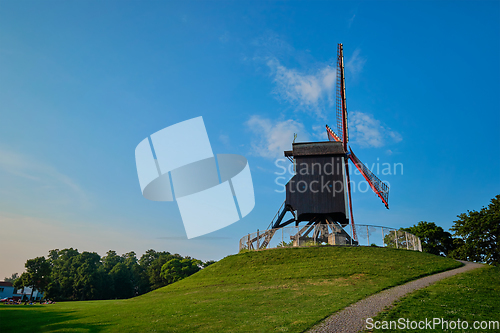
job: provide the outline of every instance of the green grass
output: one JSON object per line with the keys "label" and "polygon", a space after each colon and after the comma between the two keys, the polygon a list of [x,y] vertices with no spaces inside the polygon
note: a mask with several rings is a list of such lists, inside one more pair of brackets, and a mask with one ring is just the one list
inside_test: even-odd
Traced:
{"label": "green grass", "polygon": [[313,247],[309,248],[289,248],[243,253],[227,257],[190,277],[142,296],[127,300],[72,302],[63,302],[53,305],[21,306],[0,306],[0,326],[2,332],[209,332],[302,332],[331,314],[369,295],[423,276],[460,266],[461,264],[453,260],[419,252],[373,247]]}
{"label": "green grass", "polygon": [[[499,330],[473,330],[473,321],[500,321],[500,267],[486,267],[463,273],[440,281],[428,287],[417,291],[402,299],[396,306],[374,318],[374,321],[397,321],[400,317],[418,322],[427,319],[431,321],[435,318],[441,318],[449,322],[458,320],[467,321],[469,325],[469,330],[454,329],[453,332],[498,332]],[[436,330],[417,330],[421,332],[452,332],[439,324]],[[380,329],[373,332],[392,332],[395,330],[384,330]]]}

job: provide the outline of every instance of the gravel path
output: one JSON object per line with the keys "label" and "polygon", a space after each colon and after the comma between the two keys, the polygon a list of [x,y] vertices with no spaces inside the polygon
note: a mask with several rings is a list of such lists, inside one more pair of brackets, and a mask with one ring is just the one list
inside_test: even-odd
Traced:
{"label": "gravel path", "polygon": [[449,277],[467,271],[484,266],[482,264],[460,261],[466,265],[455,269],[436,274],[421,278],[393,288],[385,290],[353,304],[329,317],[324,321],[311,329],[307,333],[356,333],[365,329],[365,322],[366,318],[372,318],[385,308],[391,305],[396,301],[407,294],[414,291],[428,286],[444,278]]}

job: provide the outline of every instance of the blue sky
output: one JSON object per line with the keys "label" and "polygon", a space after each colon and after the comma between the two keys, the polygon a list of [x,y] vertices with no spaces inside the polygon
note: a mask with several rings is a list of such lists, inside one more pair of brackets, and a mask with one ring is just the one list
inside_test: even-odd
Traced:
{"label": "blue sky", "polygon": [[[0,278],[23,270],[26,259],[47,254],[50,249],[70,247],[102,254],[111,249],[122,253],[135,250],[139,257],[147,249],[165,250],[206,260],[218,259],[238,251],[238,238],[267,226],[285,197],[275,182],[281,169],[274,165],[298,132],[298,140],[326,140],[325,123],[335,128],[334,107],[332,103],[337,43],[344,43],[347,97],[351,145],[357,156],[370,167],[380,165],[379,177],[391,183],[388,211],[374,193],[353,192],[355,223],[407,227],[425,219],[448,229],[459,213],[485,206],[500,191],[500,3],[496,1],[404,1],[233,2],[21,1],[0,1],[0,241],[2,248]],[[198,116],[203,116],[214,153],[236,153],[248,157],[255,188],[256,207],[244,220],[205,236],[187,240],[176,203],[151,202],[142,197],[135,168],[134,149],[141,140],[162,128]],[[395,174],[381,175],[383,163],[404,165]],[[353,182],[361,181],[361,175],[353,175]]]}

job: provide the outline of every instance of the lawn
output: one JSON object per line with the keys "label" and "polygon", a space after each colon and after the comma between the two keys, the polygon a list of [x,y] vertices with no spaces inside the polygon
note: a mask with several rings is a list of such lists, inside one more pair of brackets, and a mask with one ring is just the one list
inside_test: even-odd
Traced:
{"label": "lawn", "polygon": [[230,256],[179,282],[132,299],[124,300],[73,302],[63,302],[52,305],[23,306],[5,305],[0,306],[0,332],[194,332],[302,332],[331,314],[369,295],[423,276],[457,267],[461,264],[453,260],[420,252],[374,247],[311,247],[307,248],[287,248],[244,253]]}
{"label": "lawn", "polygon": [[[431,322],[435,318],[440,320],[435,327],[419,330],[417,332],[499,332],[500,328],[494,329],[482,328],[475,330],[473,326],[475,321],[495,321],[500,322],[500,267],[485,266],[485,267],[453,276],[440,281],[433,285],[415,292],[399,301],[396,306],[382,313],[372,320],[379,321],[381,326],[384,322],[397,321],[401,318],[417,322],[424,322],[426,318]],[[458,320],[467,322],[468,329],[452,329],[452,325],[458,325]],[[394,332],[394,330],[386,330],[380,329],[373,332]],[[448,321],[448,330],[445,323],[444,321]],[[460,328],[464,328],[464,324],[460,324]],[[457,324],[451,324],[452,320]]]}

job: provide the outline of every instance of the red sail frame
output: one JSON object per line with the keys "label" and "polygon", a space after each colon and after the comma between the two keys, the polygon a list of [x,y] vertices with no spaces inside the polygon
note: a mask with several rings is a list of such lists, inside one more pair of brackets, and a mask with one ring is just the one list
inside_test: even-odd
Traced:
{"label": "red sail frame", "polygon": [[385,205],[387,209],[389,209],[388,204],[389,187],[371,172],[356,156],[352,151],[352,150],[349,146],[350,152],[349,157],[353,163],[357,168],[369,184],[372,189],[381,199]]}
{"label": "red sail frame", "polygon": [[342,141],[336,133],[327,125],[326,124],[326,129],[329,141],[333,141],[340,142]]}

